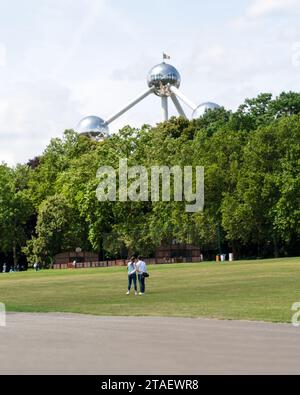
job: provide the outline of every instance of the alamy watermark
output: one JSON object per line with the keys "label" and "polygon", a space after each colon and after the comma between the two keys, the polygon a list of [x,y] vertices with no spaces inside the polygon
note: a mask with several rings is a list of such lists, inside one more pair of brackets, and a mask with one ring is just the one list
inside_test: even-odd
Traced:
{"label": "alamy watermark", "polygon": [[6,309],[5,304],[1,303],[0,304],[0,327],[6,327]]}
{"label": "alamy watermark", "polygon": [[292,307],[292,311],[295,312],[295,313],[292,318],[292,323],[294,327],[300,327],[300,302],[296,303],[294,303]]}
{"label": "alamy watermark", "polygon": [[110,166],[105,166],[98,169],[97,176],[99,183],[96,193],[97,197],[100,202],[108,201],[113,202],[119,201],[124,202],[132,201],[133,202],[160,202],[168,202],[172,201],[172,196],[174,202],[186,202],[186,212],[191,213],[201,212],[204,208],[204,168],[188,166],[182,168],[179,166],[167,167],[169,166],[155,166],[151,167],[150,172],[145,166],[138,166],[128,167],[128,163],[127,159],[120,159],[118,171]]}
{"label": "alamy watermark", "polygon": [[0,44],[0,67],[5,67],[7,63],[7,49],[5,44],[1,43]]}

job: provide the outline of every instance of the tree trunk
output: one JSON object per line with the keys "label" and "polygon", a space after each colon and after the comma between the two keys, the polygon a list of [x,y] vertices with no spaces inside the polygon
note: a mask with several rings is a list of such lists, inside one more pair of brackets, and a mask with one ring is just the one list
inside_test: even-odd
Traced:
{"label": "tree trunk", "polygon": [[239,259],[239,255],[240,255],[238,251],[238,248],[235,242],[233,242],[231,247],[233,255],[234,255],[234,259],[237,260]]}
{"label": "tree trunk", "polygon": [[16,240],[14,240],[13,243],[13,257],[14,269],[16,269],[17,265],[17,259],[16,244]]}
{"label": "tree trunk", "polygon": [[280,257],[279,256],[278,245],[276,236],[273,236],[274,252],[275,259],[276,258]]}

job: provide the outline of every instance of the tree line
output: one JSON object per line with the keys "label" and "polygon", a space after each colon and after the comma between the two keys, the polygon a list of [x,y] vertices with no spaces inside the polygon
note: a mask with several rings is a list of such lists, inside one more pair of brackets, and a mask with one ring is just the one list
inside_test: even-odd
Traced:
{"label": "tree line", "polygon": [[[253,99],[248,99],[234,112],[221,109],[207,112],[202,118],[191,121],[181,118],[173,118],[169,121],[152,127],[145,125],[138,129],[127,126],[104,141],[97,142],[79,135],[72,130],[66,130],[62,138],[53,138],[42,155],[31,160],[25,165],[10,167],[3,162],[0,166],[0,262],[9,261],[16,265],[21,262],[51,264],[56,254],[65,251],[73,251],[78,247],[86,251],[94,251],[100,254],[99,259],[125,257],[134,251],[139,251],[149,258],[160,244],[174,240],[178,242],[199,245],[207,256],[222,252],[233,252],[240,257],[261,257],[298,255],[300,251],[300,93],[286,92],[273,99],[272,94],[262,94]],[[99,181],[96,176],[99,166],[112,166],[118,170],[119,158],[128,158],[128,166],[142,165],[149,169],[153,166],[203,166],[205,170],[205,207],[202,213],[185,213],[185,202],[98,202],[96,192]]]}

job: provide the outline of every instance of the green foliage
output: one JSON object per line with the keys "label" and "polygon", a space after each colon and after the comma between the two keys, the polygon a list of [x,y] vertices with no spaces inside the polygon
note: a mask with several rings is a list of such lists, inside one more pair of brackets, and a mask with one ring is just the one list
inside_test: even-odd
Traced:
{"label": "green foliage", "polygon": [[280,120],[253,132],[244,149],[243,163],[239,173],[236,190],[231,195],[227,192],[222,203],[223,223],[228,239],[240,241],[245,243],[252,242],[263,244],[267,242],[273,243],[276,250],[278,242],[287,244],[299,236],[300,202],[300,115]]}
{"label": "green foliage", "polygon": [[30,169],[26,166],[18,165],[15,169],[11,169],[3,164],[0,167],[0,250],[7,254],[11,253],[13,256],[14,265],[17,265],[17,252],[25,242],[27,237],[29,237],[27,230],[27,223],[34,212],[30,192],[28,189],[28,182],[30,175]]}
{"label": "green foliage", "polygon": [[[262,94],[253,99],[247,99],[236,112],[227,111],[223,108],[208,112],[199,120],[189,121],[182,118],[174,118],[153,128],[146,125],[139,129],[126,127],[105,141],[95,142],[72,131],[66,131],[62,139],[53,139],[42,156],[29,162],[28,166],[21,166],[11,169],[4,164],[0,166],[0,251],[6,255],[13,254],[16,261],[22,249],[30,263],[37,261],[50,264],[55,254],[80,247],[84,250],[99,252],[103,258],[122,256],[138,251],[150,256],[161,243],[169,241],[200,244],[204,250],[219,252],[219,248],[236,251],[248,256],[254,249],[263,255],[292,254],[299,249],[300,227],[300,93],[287,92],[274,99],[271,94]],[[205,166],[205,208],[203,213],[187,214],[183,202],[128,202],[124,203],[98,202],[96,192],[99,181],[96,176],[98,168],[109,165],[118,170],[119,159],[128,159],[128,166],[144,165],[149,171],[152,166]]]}
{"label": "green foliage", "polygon": [[47,263],[46,259],[49,257],[51,263],[54,256],[58,253],[64,250],[75,250],[79,244],[81,231],[76,222],[73,209],[68,200],[63,195],[54,195],[45,200],[40,206],[38,214],[38,219],[36,229],[37,237],[29,241],[28,248],[25,252],[42,262]]}

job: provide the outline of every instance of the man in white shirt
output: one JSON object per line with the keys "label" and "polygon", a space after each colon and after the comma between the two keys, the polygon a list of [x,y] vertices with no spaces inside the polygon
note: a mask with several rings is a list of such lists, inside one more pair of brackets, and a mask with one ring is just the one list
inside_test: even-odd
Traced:
{"label": "man in white shirt", "polygon": [[140,291],[139,295],[144,295],[145,293],[145,278],[144,274],[148,272],[146,264],[139,255],[136,265],[138,276],[139,283],[140,287]]}

